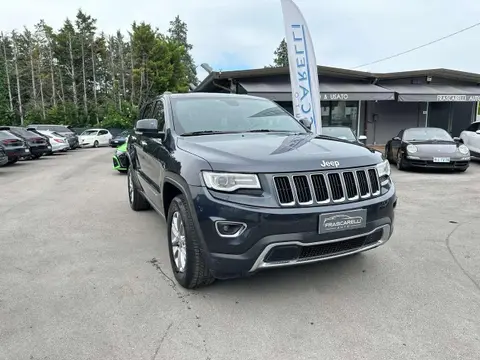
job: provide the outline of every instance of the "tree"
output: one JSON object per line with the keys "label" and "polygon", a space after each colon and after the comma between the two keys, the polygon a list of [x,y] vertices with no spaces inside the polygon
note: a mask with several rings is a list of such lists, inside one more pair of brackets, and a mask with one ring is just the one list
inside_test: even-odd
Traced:
{"label": "tree", "polygon": [[177,15],[174,20],[170,22],[170,27],[168,32],[170,39],[182,46],[183,46],[185,52],[182,56],[181,60],[186,68],[186,74],[188,82],[196,86],[200,83],[197,77],[196,66],[190,53],[193,47],[192,45],[188,43],[188,31],[187,24],[181,20],[179,16]]}
{"label": "tree", "polygon": [[128,127],[132,126],[140,105],[147,100],[166,91],[177,92],[186,92],[195,69],[192,58],[188,56],[188,49],[193,48],[186,41],[186,24],[178,20],[167,37],[147,23],[132,24],[130,31],[124,35],[120,30],[110,35],[97,31],[96,20],[79,9],[73,21],[67,18],[57,32],[41,19],[33,29],[24,28],[21,33],[14,31],[8,34],[0,33],[0,124],[17,125],[27,125],[32,122],[61,124],[79,126],[91,126],[104,122],[104,126],[114,126]]}
{"label": "tree", "polygon": [[275,56],[274,61],[274,67],[285,67],[289,66],[287,42],[286,43],[285,37],[280,43],[274,53]]}

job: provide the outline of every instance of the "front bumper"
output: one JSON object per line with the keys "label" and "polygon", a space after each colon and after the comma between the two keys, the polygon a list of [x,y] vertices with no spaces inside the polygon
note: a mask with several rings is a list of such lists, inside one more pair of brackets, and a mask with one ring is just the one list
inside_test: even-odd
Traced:
{"label": "front bumper", "polygon": [[470,160],[470,156],[460,157],[451,157],[449,162],[434,162],[434,157],[428,156],[414,156],[408,155],[405,159],[405,165],[411,167],[421,168],[444,169],[465,169],[469,167]]}
{"label": "front bumper", "polygon": [[112,159],[113,163],[113,169],[118,170],[128,170],[128,159],[126,155],[126,153],[124,153],[120,155],[113,155]]}
{"label": "front bumper", "polygon": [[[282,208],[256,208],[230,203],[213,198],[204,187],[191,187],[198,223],[206,250],[209,266],[216,278],[230,278],[248,275],[265,268],[280,267],[332,259],[372,249],[387,242],[393,232],[394,212],[397,200],[393,183],[385,195],[355,203],[314,207]],[[361,228],[344,230],[322,234],[318,232],[320,214],[348,211],[356,209],[367,209],[367,218],[365,226]],[[232,237],[221,236],[215,224],[219,221],[225,221],[245,224],[245,229],[239,235]]]}

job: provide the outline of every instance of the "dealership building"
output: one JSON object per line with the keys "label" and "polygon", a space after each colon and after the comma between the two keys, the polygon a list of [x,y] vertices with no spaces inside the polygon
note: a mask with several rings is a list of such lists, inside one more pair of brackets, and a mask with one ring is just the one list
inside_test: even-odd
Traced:
{"label": "dealership building", "polygon": [[[472,122],[476,120],[477,112],[477,105],[480,100],[480,74],[470,73],[446,69],[437,69],[378,74],[323,66],[318,66],[318,70],[321,98],[321,116],[323,126],[348,126],[358,135],[366,135],[368,144],[383,145],[403,128],[428,126],[444,128],[453,136],[457,136]],[[198,92],[226,92],[259,96],[273,100],[293,114],[292,98],[289,71],[286,67],[236,71],[212,72],[193,91]]]}

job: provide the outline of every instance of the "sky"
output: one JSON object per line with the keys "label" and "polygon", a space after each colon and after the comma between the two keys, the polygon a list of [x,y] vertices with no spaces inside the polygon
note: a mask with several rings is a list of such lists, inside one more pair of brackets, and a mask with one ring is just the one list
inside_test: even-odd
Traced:
{"label": "sky", "polygon": [[[206,62],[215,70],[238,70],[263,67],[273,63],[273,53],[284,36],[283,21],[280,0],[144,0],[138,3],[130,0],[17,0],[2,2],[0,14],[0,30],[7,31],[31,27],[42,19],[58,30],[67,17],[74,18],[79,8],[96,19],[98,28],[107,33],[113,33],[118,29],[125,33],[134,21],[138,22],[145,21],[165,33],[170,21],[177,15],[188,24],[188,38],[193,47],[192,54],[197,65]],[[426,43],[459,30],[480,21],[480,1],[466,0],[294,0],[304,15],[314,42],[317,63],[321,65],[348,68],[353,68]],[[358,70],[377,72],[389,72],[443,67],[458,70],[480,73],[479,27],[411,53]],[[208,74],[198,66],[198,76],[201,80]]]}

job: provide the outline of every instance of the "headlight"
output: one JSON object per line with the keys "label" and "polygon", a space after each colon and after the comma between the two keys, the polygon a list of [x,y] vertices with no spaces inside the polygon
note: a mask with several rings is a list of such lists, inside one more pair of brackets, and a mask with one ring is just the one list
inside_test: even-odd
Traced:
{"label": "headlight", "polygon": [[387,159],[384,161],[376,165],[378,174],[382,185],[386,184],[388,181],[388,177],[390,177],[391,171],[390,164]]}
{"label": "headlight", "polygon": [[122,155],[124,153],[122,151],[116,150],[115,155],[118,156]]}
{"label": "headlight", "polygon": [[406,148],[407,152],[410,153],[416,153],[418,150],[416,146],[412,145],[408,145]]}
{"label": "headlight", "polygon": [[204,171],[202,175],[206,185],[208,188],[220,191],[232,192],[239,189],[260,189],[261,187],[259,180],[256,174],[225,173],[210,172]]}
{"label": "headlight", "polygon": [[462,144],[458,147],[458,151],[462,154],[466,155],[470,152],[469,151],[468,147]]}

